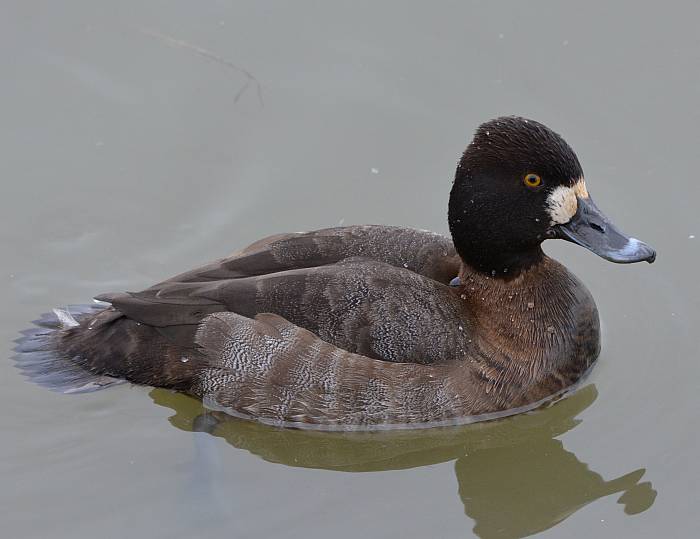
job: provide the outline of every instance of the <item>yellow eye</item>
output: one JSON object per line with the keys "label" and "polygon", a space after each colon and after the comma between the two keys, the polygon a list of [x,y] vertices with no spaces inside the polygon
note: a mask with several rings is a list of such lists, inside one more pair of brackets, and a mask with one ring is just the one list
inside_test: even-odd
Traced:
{"label": "yellow eye", "polygon": [[533,188],[537,187],[541,185],[542,181],[541,177],[538,174],[530,173],[525,175],[523,180],[524,184],[528,187]]}

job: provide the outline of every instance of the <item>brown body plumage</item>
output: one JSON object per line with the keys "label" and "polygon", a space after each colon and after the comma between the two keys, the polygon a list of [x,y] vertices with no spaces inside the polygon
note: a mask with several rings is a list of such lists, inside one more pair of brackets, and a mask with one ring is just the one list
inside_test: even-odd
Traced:
{"label": "brown body plumage", "polygon": [[[485,195],[474,142],[464,155],[450,199],[450,223],[454,238],[471,238],[457,246],[448,238],[425,231],[385,226],[357,226],[275,236],[258,242],[227,258],[177,276],[141,292],[97,296],[112,305],[77,311],[77,324],[43,320],[49,331],[30,332],[20,343],[20,367],[39,380],[51,386],[61,363],[70,374],[71,384],[53,384],[62,390],[110,383],[115,379],[175,389],[201,398],[209,406],[263,422],[331,429],[419,426],[463,422],[527,408],[573,385],[594,362],[600,347],[598,314],[593,300],[583,284],[564,267],[543,254],[539,246],[555,225],[540,226],[549,206],[539,200],[558,187],[557,196],[581,179],[580,165],[564,151],[557,164],[550,191],[511,193],[507,190],[523,188],[518,176],[538,163],[511,163],[502,171],[493,171],[494,196]],[[504,197],[509,205],[508,228],[520,211],[525,228],[510,245],[499,233],[499,218],[492,211]],[[547,136],[565,145],[557,135],[537,124],[517,119],[499,120],[516,129],[537,129],[537,145]],[[511,207],[519,195],[523,207]]]}

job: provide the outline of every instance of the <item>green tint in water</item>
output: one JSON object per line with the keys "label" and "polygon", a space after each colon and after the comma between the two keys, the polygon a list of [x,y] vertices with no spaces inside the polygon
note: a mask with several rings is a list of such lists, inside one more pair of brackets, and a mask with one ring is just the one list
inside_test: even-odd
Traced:
{"label": "green tint in water", "polygon": [[[700,226],[698,200],[700,2],[435,2],[387,1],[324,2],[68,0],[61,2],[3,2],[0,20],[0,299],[0,343],[5,361],[0,358],[0,515],[3,537],[64,539],[142,537],[165,539],[184,537],[332,539],[437,537],[462,539],[473,535],[511,537],[536,532],[545,539],[672,539],[697,536],[700,429],[698,330],[700,326]],[[375,222],[447,232],[446,206],[457,159],[478,123],[501,114],[523,114],[552,126],[576,149],[595,203],[619,225],[659,249],[656,264],[619,267],[563,241],[544,243],[546,252],[567,266],[586,284],[598,304],[603,330],[602,354],[588,380],[595,384],[544,410],[492,423],[451,429],[348,435],[276,430],[244,422],[199,420],[198,426],[279,464],[273,464],[205,433],[176,430],[165,420],[171,410],[153,404],[147,389],[125,385],[88,395],[60,396],[25,381],[9,359],[17,333],[49,308],[84,302],[103,291],[135,290],[224,255],[269,234]],[[173,423],[188,430],[204,410],[189,398],[156,391],[153,398],[177,408]],[[248,71],[261,84],[262,104],[254,81],[228,63]]]}
{"label": "green tint in water", "polygon": [[475,521],[474,532],[481,537],[522,537],[550,528],[586,505],[600,498],[615,494],[627,515],[646,511],[653,503],[657,494],[650,482],[639,482],[646,470],[638,469],[607,481],[568,451],[557,437],[576,427],[581,422],[576,416],[593,403],[598,394],[594,385],[590,384],[555,404],[532,412],[499,420],[458,427],[408,431],[389,431],[369,433],[325,433],[314,431],[276,428],[234,418],[219,412],[208,412],[197,399],[158,388],[149,394],[156,404],[173,409],[175,413],[169,420],[177,428],[187,431],[203,431],[225,440],[234,447],[246,450],[270,462],[299,467],[348,472],[372,472],[412,468],[454,460],[460,498],[466,514]]}

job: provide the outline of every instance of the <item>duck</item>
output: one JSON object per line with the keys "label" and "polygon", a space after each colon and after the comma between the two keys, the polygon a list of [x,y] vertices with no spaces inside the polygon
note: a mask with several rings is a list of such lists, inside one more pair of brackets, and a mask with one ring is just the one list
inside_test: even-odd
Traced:
{"label": "duck", "polygon": [[615,263],[654,262],[657,253],[650,245],[622,233],[592,200],[576,153],[561,136],[540,122],[508,115],[480,124],[458,163],[448,201],[449,236],[399,226],[357,225],[270,236],[226,257],[168,279],[139,292],[106,293],[95,296],[93,304],[56,309],[40,318],[17,342],[15,363],[31,380],[57,391],[79,394],[125,382],[170,389],[200,399],[206,408],[271,425],[322,430],[374,430],[449,425],[491,419],[530,410],[572,390],[592,367],[601,349],[599,314],[594,299],[583,283],[563,265],[545,254],[540,246],[547,239],[564,239]]}

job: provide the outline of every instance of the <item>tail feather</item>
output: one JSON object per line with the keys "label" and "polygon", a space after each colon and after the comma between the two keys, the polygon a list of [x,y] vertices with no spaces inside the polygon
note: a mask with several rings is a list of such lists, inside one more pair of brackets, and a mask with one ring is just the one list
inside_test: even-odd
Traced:
{"label": "tail feather", "polygon": [[104,309],[104,303],[90,305],[73,305],[65,309],[56,309],[50,313],[45,313],[32,323],[36,326],[20,332],[23,336],[16,340],[14,361],[19,370],[27,377],[40,386],[62,393],[81,393],[94,391],[125,382],[124,380],[93,373],[81,366],[77,357],[69,357],[59,349],[61,330],[79,325],[81,321],[100,310]]}

